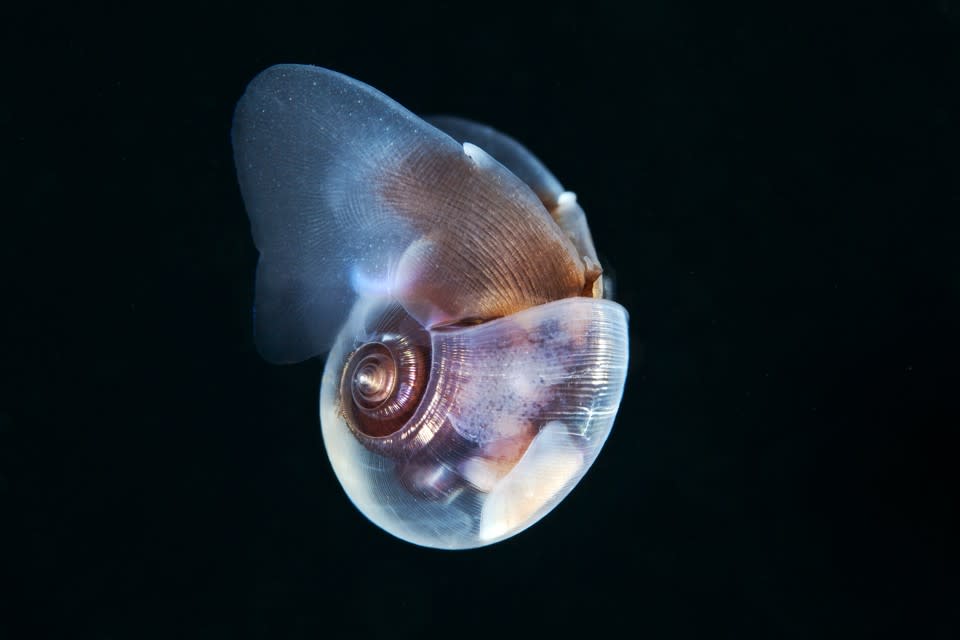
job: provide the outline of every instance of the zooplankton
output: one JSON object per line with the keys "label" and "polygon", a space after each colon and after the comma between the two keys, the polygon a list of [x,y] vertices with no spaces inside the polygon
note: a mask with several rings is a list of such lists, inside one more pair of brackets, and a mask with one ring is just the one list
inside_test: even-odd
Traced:
{"label": "zooplankton", "polygon": [[295,362],[329,351],[320,390],[320,416],[326,449],[343,489],[361,512],[389,533],[422,546],[469,549],[506,539],[536,522],[569,493],[594,461],[610,432],[622,394],[628,359],[627,311],[604,297],[604,280],[582,208],[540,161],[513,139],[477,123],[447,116],[421,120],[375,89],[333,71],[310,66],[284,65],[268,68],[251,82],[237,107],[232,136],[238,176],[260,258],[256,281],[255,335],[260,354],[273,363]]}

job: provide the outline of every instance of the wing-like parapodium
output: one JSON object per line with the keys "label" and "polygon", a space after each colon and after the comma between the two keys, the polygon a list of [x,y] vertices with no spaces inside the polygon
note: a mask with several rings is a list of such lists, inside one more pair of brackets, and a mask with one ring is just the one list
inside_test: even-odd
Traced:
{"label": "wing-like parapodium", "polygon": [[564,190],[562,185],[559,181],[536,156],[515,139],[487,125],[459,117],[446,115],[427,116],[425,120],[460,142],[470,142],[485,150],[519,178],[529,185],[548,209],[556,205],[557,199]]}
{"label": "wing-like parapodium", "polygon": [[424,326],[499,317],[552,300],[578,295],[584,287],[586,268],[582,256],[527,184],[475,145],[461,144],[371,87],[336,72],[311,66],[283,65],[268,68],[251,82],[236,109],[232,137],[240,186],[251,221],[254,240],[261,254],[257,276],[255,333],[260,353],[273,362],[293,362],[326,351],[356,298],[361,295],[394,297]]}
{"label": "wing-like parapodium", "polygon": [[[535,155],[513,138],[489,126],[459,117],[442,115],[426,117],[427,121],[459,141],[474,144],[482,148],[533,189],[556,222],[575,246],[579,255],[586,258],[589,266],[588,280],[598,277],[599,262],[589,229],[585,213],[578,203],[574,194],[565,190],[559,181]],[[603,280],[597,280],[597,287],[594,291],[596,296],[606,295],[603,290]]]}

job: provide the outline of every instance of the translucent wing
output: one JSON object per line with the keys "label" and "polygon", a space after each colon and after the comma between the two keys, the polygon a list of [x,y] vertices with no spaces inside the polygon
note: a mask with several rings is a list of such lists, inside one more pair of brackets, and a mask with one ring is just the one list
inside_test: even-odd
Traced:
{"label": "translucent wing", "polygon": [[426,120],[460,142],[472,143],[482,148],[528,185],[535,193],[577,249],[578,253],[588,265],[588,282],[596,277],[596,287],[594,292],[597,298],[604,295],[603,280],[599,279],[600,266],[584,212],[573,193],[565,191],[561,183],[534,154],[513,138],[489,126],[458,117],[442,115],[426,117]]}
{"label": "translucent wing", "polygon": [[481,147],[524,182],[529,185],[548,209],[556,205],[557,199],[564,190],[562,185],[538,158],[513,138],[489,126],[456,116],[440,115],[426,117],[425,120],[460,142],[469,142]]}
{"label": "translucent wing", "polygon": [[548,301],[580,294],[589,272],[580,252],[528,186],[476,145],[462,145],[369,86],[329,70],[309,66],[283,65],[269,68],[251,82],[237,107],[232,134],[239,181],[260,256],[257,277],[255,333],[258,347],[266,360],[291,363],[320,353],[329,348],[357,295],[387,296],[398,300],[415,319],[428,326],[499,317]]}

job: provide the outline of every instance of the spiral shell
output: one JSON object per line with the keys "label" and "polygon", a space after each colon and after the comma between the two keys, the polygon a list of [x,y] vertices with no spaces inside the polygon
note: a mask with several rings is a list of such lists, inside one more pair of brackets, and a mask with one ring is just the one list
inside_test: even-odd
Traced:
{"label": "spiral shell", "polygon": [[416,544],[449,549],[482,546],[512,536],[540,519],[565,497],[592,464],[610,432],[623,391],[628,354],[627,313],[604,295],[604,280],[582,208],[540,162],[518,143],[486,126],[446,116],[424,122],[372,88],[334,72],[313,67],[286,65],[266,70],[252,82],[237,107],[233,135],[238,175],[261,259],[257,271],[256,340],[262,355],[273,362],[296,361],[329,351],[320,390],[320,416],[325,447],[337,477],[357,509],[386,531]]}
{"label": "spiral shell", "polygon": [[399,312],[390,302],[357,304],[327,361],[321,388],[320,408],[324,439],[333,467],[350,498],[369,519],[396,536],[428,547],[457,548],[489,544],[524,529],[544,515],[570,491],[596,457],[611,428],[622,392],[626,349],[625,314],[621,306],[605,300],[569,298],[525,310],[511,316],[467,327],[430,332],[429,378],[413,414],[401,429],[383,437],[360,433],[350,424],[352,410],[343,393],[343,371],[349,371],[356,349],[379,343],[367,328],[379,318]]}

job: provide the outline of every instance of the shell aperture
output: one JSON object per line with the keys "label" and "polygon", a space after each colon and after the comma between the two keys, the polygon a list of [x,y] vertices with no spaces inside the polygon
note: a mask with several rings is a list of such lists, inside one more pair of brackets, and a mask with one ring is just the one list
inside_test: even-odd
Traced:
{"label": "shell aperture", "polygon": [[623,390],[628,355],[626,310],[603,297],[602,275],[582,208],[538,160],[514,140],[480,124],[449,117],[422,120],[371,87],[333,71],[299,64],[267,68],[250,83],[236,110],[232,135],[239,182],[260,257],[256,280],[255,339],[261,354],[271,362],[294,362],[328,352],[320,393],[320,416],[326,452],[347,495],[365,516],[393,535],[422,546],[453,549],[482,546],[512,536],[540,519],[568,493],[592,464],[611,429]]}

